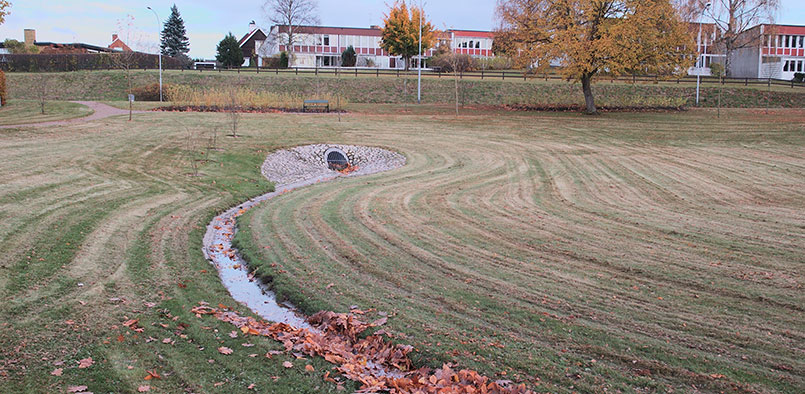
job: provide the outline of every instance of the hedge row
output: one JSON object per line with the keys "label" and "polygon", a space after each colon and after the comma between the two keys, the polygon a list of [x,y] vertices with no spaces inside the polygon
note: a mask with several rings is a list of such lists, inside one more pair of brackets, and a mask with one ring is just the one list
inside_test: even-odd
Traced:
{"label": "hedge row", "polygon": [[6,104],[7,99],[6,86],[6,81],[4,72],[0,69],[0,106],[5,106]]}
{"label": "hedge row", "polygon": [[[135,53],[106,53],[84,54],[7,54],[0,57],[0,70],[15,72],[52,72],[86,70],[117,69],[121,68],[125,65],[132,69],[157,68],[159,63],[158,55],[133,52]],[[182,67],[182,61],[173,57],[163,56],[162,62],[164,69],[178,69]]]}

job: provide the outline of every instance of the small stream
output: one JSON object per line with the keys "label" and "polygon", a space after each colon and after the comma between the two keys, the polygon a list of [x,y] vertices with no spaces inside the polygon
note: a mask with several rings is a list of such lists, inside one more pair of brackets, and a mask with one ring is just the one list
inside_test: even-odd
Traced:
{"label": "small stream", "polygon": [[297,328],[311,328],[303,315],[295,310],[292,305],[278,303],[275,294],[249,273],[247,263],[232,245],[232,240],[237,230],[236,223],[236,218],[259,203],[291,190],[334,179],[342,175],[336,173],[311,178],[286,185],[276,185],[275,192],[267,193],[236,206],[215,217],[208,226],[203,241],[203,252],[205,256],[217,269],[222,282],[235,300],[248,307],[256,314],[269,321],[286,323]]}

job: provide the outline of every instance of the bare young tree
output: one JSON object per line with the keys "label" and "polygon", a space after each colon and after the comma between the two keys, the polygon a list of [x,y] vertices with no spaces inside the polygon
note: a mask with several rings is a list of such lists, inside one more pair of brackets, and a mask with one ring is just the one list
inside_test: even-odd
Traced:
{"label": "bare young tree", "polygon": [[41,114],[45,115],[45,107],[48,95],[48,75],[43,72],[39,72],[36,77],[36,86],[38,99],[40,106],[40,110]]}
{"label": "bare young tree", "polygon": [[[115,67],[125,71],[125,75],[127,86],[127,90],[129,97],[129,121],[132,121],[133,104],[130,98],[133,93],[133,83],[131,73],[132,69],[135,68],[138,54],[132,51],[121,51],[121,52],[111,54],[111,62]],[[120,32],[126,31],[126,42],[130,43],[131,33],[134,19],[131,15],[127,15],[126,20],[118,20],[118,28]]]}
{"label": "bare young tree", "polygon": [[[262,8],[265,17],[273,24],[283,27],[277,31],[278,37],[272,38],[286,46],[286,50],[289,55],[289,62],[293,62],[293,45],[301,40],[299,35],[301,26],[308,25],[315,25],[319,24],[318,11],[318,6],[316,0],[266,0]],[[269,37],[269,42],[273,39]]]}
{"label": "bare young tree", "polygon": [[240,121],[242,116],[241,112],[242,110],[240,98],[239,93],[240,88],[236,86],[229,89],[229,102],[226,111],[232,131],[231,137],[238,137],[237,132]]}
{"label": "bare young tree", "polygon": [[732,59],[735,51],[752,46],[756,46],[763,38],[760,34],[767,33],[757,29],[751,30],[752,34],[743,34],[759,23],[773,23],[775,14],[780,6],[780,0],[677,0],[676,4],[683,16],[693,21],[702,14],[714,23],[723,33],[720,40],[723,44],[726,56],[725,61],[725,71],[727,77],[732,76]]}

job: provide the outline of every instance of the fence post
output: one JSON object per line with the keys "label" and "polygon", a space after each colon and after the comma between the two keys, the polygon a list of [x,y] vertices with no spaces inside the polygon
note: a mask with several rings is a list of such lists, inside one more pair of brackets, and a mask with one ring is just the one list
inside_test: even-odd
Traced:
{"label": "fence post", "polygon": [[545,81],[548,81],[548,77],[547,70],[544,74]]}
{"label": "fence post", "polygon": [[745,78],[745,86],[748,86],[748,78]]}
{"label": "fence post", "polygon": [[355,77],[358,77],[358,70],[356,66],[355,71]]}
{"label": "fence post", "polygon": [[379,77],[379,68],[376,68],[376,77],[380,78]]}
{"label": "fence post", "polygon": [[397,78],[401,77],[400,76],[400,72],[398,68],[396,71],[397,74]]}
{"label": "fence post", "polygon": [[633,84],[637,83],[636,82],[636,74],[633,73]]}
{"label": "fence post", "polygon": [[277,65],[275,72],[276,75],[278,75],[279,69],[279,65]]}
{"label": "fence post", "polygon": [[505,80],[505,71],[503,71],[501,72],[502,76],[502,80]]}
{"label": "fence post", "polygon": [[482,68],[481,73],[481,78],[483,81],[484,77],[484,71]]}
{"label": "fence post", "polygon": [[769,77],[767,82],[767,86],[770,87],[771,78]]}

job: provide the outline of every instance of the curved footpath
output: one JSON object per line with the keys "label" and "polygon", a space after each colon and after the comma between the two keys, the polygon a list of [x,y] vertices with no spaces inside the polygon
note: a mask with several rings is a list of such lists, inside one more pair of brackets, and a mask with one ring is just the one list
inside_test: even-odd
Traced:
{"label": "curved footpath", "polygon": [[[130,112],[128,110],[116,108],[99,102],[91,101],[71,101],[71,102],[85,105],[94,111],[93,113],[87,116],[64,120],[25,124],[0,126],[0,129],[4,129],[28,127],[39,127],[63,125],[93,121],[119,115],[126,115]],[[144,113],[149,111],[133,111],[133,113]]]}

